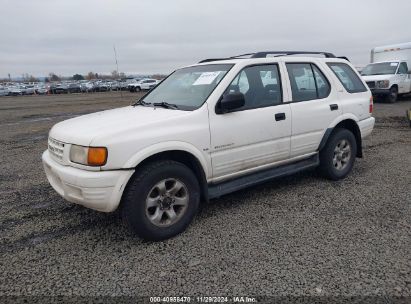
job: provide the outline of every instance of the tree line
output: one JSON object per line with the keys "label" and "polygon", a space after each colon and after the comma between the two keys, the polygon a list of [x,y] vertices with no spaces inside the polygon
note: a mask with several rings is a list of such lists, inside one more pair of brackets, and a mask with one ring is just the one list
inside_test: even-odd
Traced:
{"label": "tree line", "polygon": [[[120,73],[114,70],[109,75],[105,74],[101,74],[95,73],[91,71],[84,75],[77,73],[70,77],[61,76],[51,71],[44,80],[44,82],[53,82],[65,80],[77,80],[75,81],[84,80],[90,80],[101,79],[114,80],[123,79],[127,77],[126,73],[120,72]],[[34,76],[26,73],[22,75],[22,82],[39,82],[40,80]],[[162,79],[167,75],[159,74],[155,74],[150,77],[157,79]],[[6,82],[11,81],[10,74],[8,78],[0,79],[0,82]]]}

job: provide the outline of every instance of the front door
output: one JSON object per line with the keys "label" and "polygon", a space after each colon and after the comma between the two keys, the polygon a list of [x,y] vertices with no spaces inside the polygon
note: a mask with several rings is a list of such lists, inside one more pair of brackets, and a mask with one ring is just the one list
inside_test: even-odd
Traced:
{"label": "front door", "polygon": [[213,180],[217,181],[223,179],[250,172],[254,169],[263,167],[288,158],[290,153],[291,117],[290,104],[282,104],[283,96],[280,73],[277,63],[266,65],[257,65],[246,67],[237,75],[223,94],[238,93],[244,94],[245,102],[244,106],[232,112],[223,114],[217,114],[214,108],[209,107],[210,119],[211,145],[210,149],[213,171]]}
{"label": "front door", "polygon": [[398,92],[399,94],[408,93],[410,90],[410,80],[411,82],[408,72],[407,62],[401,62],[398,69],[397,73],[398,81],[398,87],[399,85]]}

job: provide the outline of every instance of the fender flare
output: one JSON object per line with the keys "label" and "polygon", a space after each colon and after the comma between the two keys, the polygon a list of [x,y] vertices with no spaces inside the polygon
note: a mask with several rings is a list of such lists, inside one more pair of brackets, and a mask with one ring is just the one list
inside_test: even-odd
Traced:
{"label": "fender flare", "polygon": [[205,157],[203,153],[190,143],[179,141],[169,141],[152,145],[140,150],[135,154],[124,164],[123,168],[134,168],[138,166],[142,162],[146,159],[150,157],[163,152],[180,151],[188,153],[194,156],[198,161],[201,166],[207,180],[211,175],[211,161]]}
{"label": "fender flare", "polygon": [[337,125],[345,121],[350,121],[354,122],[357,128],[357,132],[353,132],[357,142],[357,157],[362,157],[362,143],[361,132],[358,125],[358,121],[359,121],[354,115],[350,114],[344,114],[332,122],[326,130],[324,134],[317,150],[320,151],[324,148],[330,136],[334,130]]}

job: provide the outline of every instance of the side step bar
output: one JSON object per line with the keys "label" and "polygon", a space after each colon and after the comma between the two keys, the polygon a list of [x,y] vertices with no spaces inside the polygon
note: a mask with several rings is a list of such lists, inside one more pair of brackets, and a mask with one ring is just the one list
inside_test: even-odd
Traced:
{"label": "side step bar", "polygon": [[268,181],[272,179],[289,175],[308,169],[316,167],[319,165],[319,155],[317,154],[306,159],[293,163],[276,167],[266,170],[243,176],[236,179],[216,184],[210,184],[208,187],[208,195],[209,199],[217,198],[223,195],[245,188],[259,184]]}

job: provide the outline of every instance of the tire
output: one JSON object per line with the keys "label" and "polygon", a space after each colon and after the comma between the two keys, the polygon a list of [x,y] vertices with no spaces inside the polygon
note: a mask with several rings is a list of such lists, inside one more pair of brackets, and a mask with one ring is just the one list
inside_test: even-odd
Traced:
{"label": "tire", "polygon": [[142,239],[153,241],[157,241],[170,238],[184,231],[192,221],[198,209],[200,200],[200,189],[199,184],[195,175],[188,167],[181,163],[174,161],[164,160],[166,161],[157,161],[146,165],[136,172],[128,184],[123,195],[121,213],[123,219],[127,226]]}
{"label": "tire", "polygon": [[398,91],[397,87],[394,86],[390,88],[390,92],[389,95],[386,96],[386,100],[390,103],[395,103],[397,101],[398,97]]}
{"label": "tire", "polygon": [[137,86],[136,88],[135,86],[135,92],[140,92],[141,91],[141,87]]}
{"label": "tire", "polygon": [[357,151],[357,146],[356,139],[353,133],[347,129],[337,128],[330,136],[325,147],[320,152],[320,165],[319,169],[323,176],[332,180],[337,180],[344,179],[350,172],[354,164]]}

